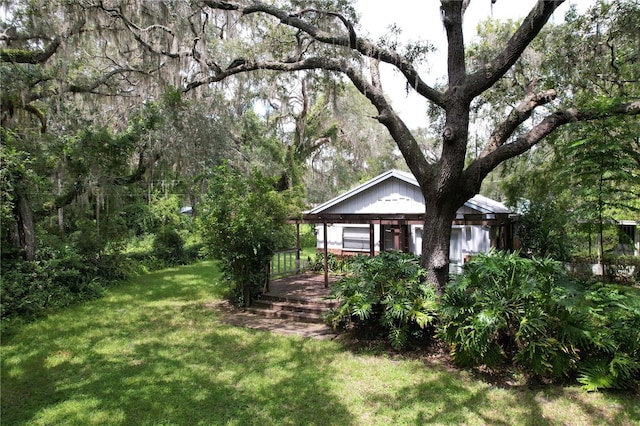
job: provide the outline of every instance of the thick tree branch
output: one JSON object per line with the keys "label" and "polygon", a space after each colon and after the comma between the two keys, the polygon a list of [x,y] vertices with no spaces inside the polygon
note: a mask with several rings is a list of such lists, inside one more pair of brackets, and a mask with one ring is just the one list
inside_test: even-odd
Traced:
{"label": "thick tree branch", "polygon": [[468,76],[467,81],[467,93],[470,99],[474,98],[495,84],[515,63],[530,43],[539,33],[555,10],[565,1],[563,0],[539,0],[535,5],[523,22],[507,43],[505,47],[494,60],[488,63],[481,69]]}
{"label": "thick tree branch", "polygon": [[313,57],[294,62],[270,61],[248,61],[243,59],[234,61],[228,68],[203,79],[189,82],[183,91],[187,92],[200,86],[221,81],[229,77],[234,75],[263,69],[275,71],[288,72],[316,69],[324,69],[330,71],[341,71],[341,66],[340,61],[323,58]]}
{"label": "thick tree branch", "polygon": [[[0,49],[0,61],[21,64],[43,64],[56,53],[64,40],[75,34],[80,33],[85,23],[84,19],[80,19],[65,33],[52,37],[40,34],[22,34],[18,33],[15,27],[8,27],[0,36],[0,41],[6,43],[7,47]],[[19,45],[32,40],[39,40],[47,44],[43,50],[18,49],[9,47],[13,42],[18,42]]]}
{"label": "thick tree branch", "polygon": [[24,110],[36,116],[40,122],[41,126],[40,132],[44,134],[46,132],[47,128],[47,121],[45,116],[43,112],[34,106],[29,104],[28,104],[24,106]]}
{"label": "thick tree branch", "polygon": [[379,61],[375,59],[371,59],[370,63],[370,67],[371,79],[373,86],[377,88],[378,89],[382,90],[382,86],[379,69]]}
{"label": "thick tree branch", "polygon": [[556,97],[556,92],[553,88],[539,93],[529,93],[509,114],[504,121],[500,123],[492,133],[486,146],[479,157],[485,157],[499,147],[503,145],[518,127],[529,118],[536,107],[549,103]]}
{"label": "thick tree branch", "polygon": [[[234,2],[211,0],[205,0],[204,4],[213,9],[236,11],[244,15],[261,12],[277,18],[282,23],[307,33],[314,39],[328,45],[351,48],[364,56],[376,59],[382,62],[392,65],[398,69],[408,81],[409,85],[421,95],[442,108],[445,104],[445,95],[424,82],[411,62],[395,52],[379,48],[369,41],[356,36],[351,23],[345,24],[347,28],[347,35],[334,35],[333,33],[324,31],[302,19],[300,13],[292,14],[272,6],[258,2],[254,2],[247,6]],[[332,16],[338,16],[343,23],[348,22],[344,17],[334,12],[324,12]]]}
{"label": "thick tree branch", "polygon": [[463,2],[458,0],[441,0],[441,11],[443,21],[447,35],[448,45],[448,56],[447,63],[448,67],[449,87],[453,88],[463,83],[466,77],[465,58],[465,52],[462,27]]}
{"label": "thick tree branch", "polygon": [[341,70],[347,75],[358,90],[369,99],[369,100],[376,108],[378,112],[377,120],[386,127],[395,142],[400,150],[410,170],[419,181],[420,185],[424,185],[426,181],[432,179],[434,171],[434,166],[428,163],[420,147],[412,133],[396,113],[388,102],[381,87],[377,85],[369,83],[367,79],[358,70],[351,66],[347,65]]}
{"label": "thick tree branch", "polygon": [[632,102],[616,104],[605,110],[581,110],[574,108],[557,111],[546,116],[542,121],[527,132],[521,137],[510,143],[501,145],[486,155],[473,161],[464,172],[464,178],[466,187],[477,193],[484,178],[501,163],[526,152],[558,128],[569,123],[595,120],[615,116],[625,116],[640,115],[640,100]]}
{"label": "thick tree branch", "polygon": [[29,92],[18,98],[10,96],[3,96],[0,100],[0,112],[6,112],[11,116],[14,110],[21,109],[35,116],[41,124],[40,129],[41,133],[45,133],[47,129],[47,119],[45,115],[42,111],[32,104],[33,102],[51,97],[63,93],[82,93],[99,94],[105,96],[108,94],[96,92],[96,89],[104,85],[113,77],[120,74],[135,73],[140,73],[141,71],[130,68],[117,68],[109,72],[97,79],[84,85],[76,84],[68,84],[63,86],[61,90],[40,90],[34,88]]}
{"label": "thick tree branch", "polygon": [[38,50],[32,51],[20,49],[4,48],[0,50],[0,61],[5,62],[24,64],[41,64],[46,62],[57,50],[61,44],[61,40],[58,38],[54,38],[46,47],[44,50]]}

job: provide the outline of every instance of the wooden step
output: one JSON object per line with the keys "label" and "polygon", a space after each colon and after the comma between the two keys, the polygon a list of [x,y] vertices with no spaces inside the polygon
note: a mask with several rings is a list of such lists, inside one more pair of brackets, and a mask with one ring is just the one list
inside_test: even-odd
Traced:
{"label": "wooden step", "polygon": [[302,305],[309,305],[324,306],[326,310],[338,306],[338,302],[334,299],[321,299],[315,298],[313,299],[296,296],[270,295],[272,294],[263,294],[255,301],[268,301],[289,303],[293,304]]}
{"label": "wooden step", "polygon": [[252,307],[262,309],[278,311],[278,310],[295,312],[299,312],[316,313],[320,314],[328,310],[326,306],[306,304],[300,304],[287,302],[283,302],[263,300],[256,300],[252,303]]}
{"label": "wooden step", "polygon": [[251,313],[269,318],[285,319],[302,323],[324,324],[324,319],[322,314],[306,312],[299,312],[275,309],[267,309],[253,306],[244,309]]}
{"label": "wooden step", "polygon": [[334,301],[324,301],[301,299],[280,296],[276,297],[263,295],[258,299],[254,300],[251,307],[244,309],[249,312],[271,318],[287,319],[298,322],[309,323],[324,323],[324,315],[328,310],[337,305]]}

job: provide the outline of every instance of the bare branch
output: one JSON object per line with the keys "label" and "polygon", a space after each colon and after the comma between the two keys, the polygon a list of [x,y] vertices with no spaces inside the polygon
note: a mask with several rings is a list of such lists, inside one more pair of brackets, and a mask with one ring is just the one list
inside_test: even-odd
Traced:
{"label": "bare branch", "polygon": [[130,31],[136,41],[145,49],[150,53],[168,57],[175,59],[186,56],[192,56],[191,52],[174,52],[163,50],[156,50],[151,44],[144,40],[141,34],[157,29],[161,30],[173,36],[175,36],[174,32],[169,28],[163,25],[158,24],[149,26],[145,28],[141,28],[137,25],[124,14],[120,8],[108,8],[103,5],[105,4],[100,3],[100,8],[114,18],[121,20]]}
{"label": "bare branch", "polygon": [[540,142],[547,136],[562,126],[569,123],[595,120],[615,116],[627,116],[640,115],[640,100],[634,102],[617,104],[605,110],[581,110],[574,108],[557,111],[548,115],[538,124],[512,143],[501,145],[486,155],[473,161],[464,172],[464,178],[469,188],[474,188],[477,192],[483,179],[502,162],[524,153]]}
{"label": "bare branch", "polygon": [[468,87],[467,94],[470,100],[472,99],[491,87],[513,66],[525,49],[538,34],[556,9],[565,1],[563,0],[539,0],[535,5],[523,22],[507,43],[504,49],[492,61],[487,64],[483,68],[468,76],[466,86]]}
{"label": "bare branch", "polygon": [[485,157],[496,149],[504,144],[517,128],[520,125],[529,118],[536,107],[549,103],[556,97],[556,90],[550,89],[536,94],[530,93],[512,110],[503,122],[498,125],[491,135],[488,143],[480,155],[480,157]]}
{"label": "bare branch", "polygon": [[325,14],[331,16],[337,17],[344,24],[348,31],[349,35],[349,47],[355,49],[357,44],[357,36],[352,23],[339,13],[327,11],[321,11],[313,8],[309,8],[292,15],[295,16],[302,16],[303,14],[311,12],[321,14]]}
{"label": "bare branch", "polygon": [[338,61],[314,57],[294,62],[268,61],[255,62],[239,58],[233,61],[227,69],[223,70],[208,77],[200,80],[190,82],[183,91],[187,92],[200,86],[221,81],[233,75],[254,71],[262,69],[269,70],[287,72],[315,69],[325,69],[331,71],[341,71]]}

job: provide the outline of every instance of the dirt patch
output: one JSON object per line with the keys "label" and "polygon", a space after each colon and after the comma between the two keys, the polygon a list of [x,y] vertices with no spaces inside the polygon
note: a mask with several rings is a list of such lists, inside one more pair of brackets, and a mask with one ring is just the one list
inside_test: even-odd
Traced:
{"label": "dirt patch", "polygon": [[311,338],[322,339],[332,339],[336,338],[338,334],[328,326],[323,324],[303,323],[284,319],[268,318],[263,316],[248,312],[243,309],[232,306],[227,301],[215,301],[204,304],[208,308],[214,309],[221,314],[220,322],[230,325],[240,327],[271,332],[286,335],[294,335]]}

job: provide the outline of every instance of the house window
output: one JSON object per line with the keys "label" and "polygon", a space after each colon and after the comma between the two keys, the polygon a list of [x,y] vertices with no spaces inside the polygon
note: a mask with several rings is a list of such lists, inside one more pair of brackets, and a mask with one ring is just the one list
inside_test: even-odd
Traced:
{"label": "house window", "polygon": [[622,244],[632,245],[635,241],[635,225],[619,225],[619,242]]}
{"label": "house window", "polygon": [[348,250],[359,250],[368,251],[370,248],[370,241],[369,228],[359,227],[347,227],[343,229],[343,249]]}

